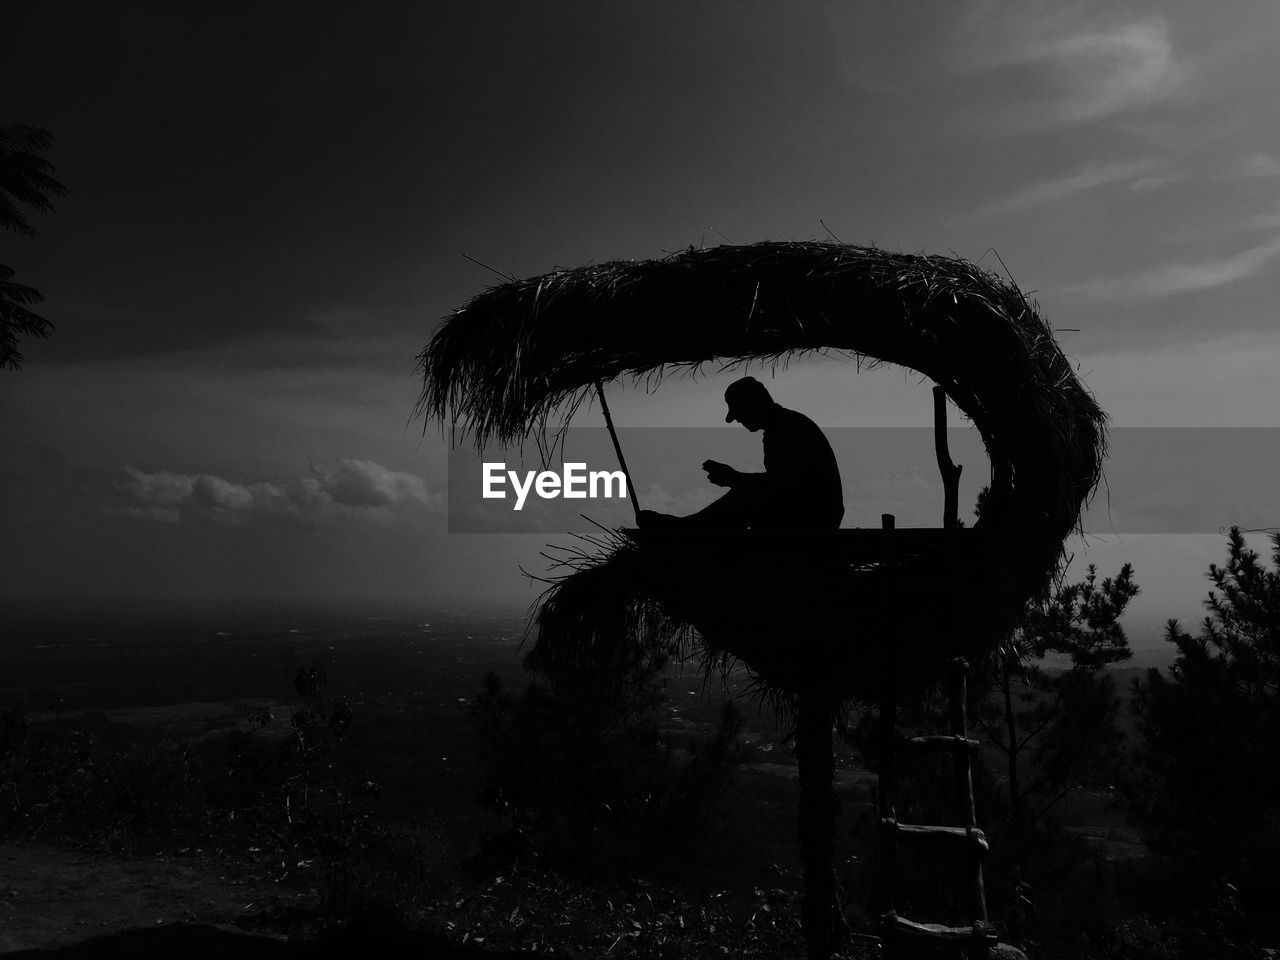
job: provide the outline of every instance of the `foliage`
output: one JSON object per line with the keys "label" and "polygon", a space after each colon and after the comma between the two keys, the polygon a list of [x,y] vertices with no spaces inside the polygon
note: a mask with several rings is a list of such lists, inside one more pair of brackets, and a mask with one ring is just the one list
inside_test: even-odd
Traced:
{"label": "foliage", "polygon": [[267,855],[278,868],[277,878],[302,873],[322,876],[327,909],[339,912],[352,887],[352,875],[373,838],[373,811],[380,789],[342,757],[342,744],[354,718],[347,700],[326,696],[327,676],[322,664],[293,670],[294,703],[289,709],[289,725],[282,730],[266,707],[252,710],[243,729],[189,743],[151,742],[130,738],[121,745],[109,743],[121,728],[95,713],[28,724],[21,704],[0,713],[0,826],[5,833],[73,843],[126,856],[202,848]]}
{"label": "foliage", "polygon": [[0,711],[0,826],[7,825],[18,816],[21,806],[17,777],[20,753],[26,741],[27,727],[25,705],[20,702]]}
{"label": "foliage", "polygon": [[[615,884],[585,884],[576,878],[519,862],[476,882],[472,887],[427,902],[427,916],[442,927],[454,942],[476,945],[499,956],[534,955],[622,958],[637,960],[697,960],[708,957],[769,958],[800,956],[803,950],[794,886],[780,873],[768,884],[738,893],[715,887],[692,894],[686,882],[668,885],[629,876]],[[869,949],[842,955],[850,958],[878,955]]]}
{"label": "foliage", "polygon": [[[670,856],[685,840],[712,824],[740,749],[735,744],[740,721],[736,710],[728,703],[715,733],[682,762],[659,733],[655,708],[662,702],[662,681],[656,665],[635,667],[630,696],[620,709],[601,710],[599,701],[569,696],[564,676],[554,690],[535,680],[514,698],[492,672],[471,706],[486,768],[481,804],[509,819],[513,830],[506,843],[508,854],[528,854],[550,866],[598,875],[638,869]],[[504,842],[490,836],[489,850],[498,851]]]}
{"label": "foliage", "polygon": [[[1078,787],[1113,784],[1122,761],[1121,740],[1115,721],[1121,704],[1103,667],[1131,655],[1119,618],[1138,589],[1127,564],[1115,578],[1100,579],[1092,566],[1082,581],[1063,585],[1042,601],[1027,605],[1007,646],[970,671],[968,681],[970,736],[980,736],[991,748],[972,754],[970,768],[977,818],[991,842],[984,869],[989,910],[1003,933],[1017,941],[1069,941],[1082,949],[1088,945],[1083,919],[1099,931],[1114,919],[1106,910],[1107,897],[1098,892],[1116,889],[1117,879],[1099,851],[1065,829],[1049,814]],[[897,853],[898,903],[906,916],[952,922],[968,913],[964,895],[969,879],[961,861],[943,849],[903,844]],[[953,763],[947,756],[898,754],[894,809],[904,822],[951,824],[962,822]],[[857,902],[878,902],[879,844],[877,819],[870,812],[852,825],[859,860],[845,876],[846,890]],[[945,682],[899,703],[897,729],[902,736],[950,733],[950,703]],[[865,710],[844,734],[873,770],[879,767],[879,711]],[[1052,671],[1044,661],[1056,657],[1065,668]]]}
{"label": "foliage", "polygon": [[0,226],[28,238],[37,238],[40,234],[29,222],[17,204],[24,204],[39,212],[52,212],[53,206],[51,198],[65,196],[65,187],[52,176],[53,165],[41,155],[53,147],[54,137],[49,131],[25,125],[0,126]]}
{"label": "foliage", "polygon": [[[64,196],[67,189],[52,176],[53,165],[42,155],[53,146],[53,136],[49,131],[25,125],[0,127],[0,227],[28,238],[36,238],[40,233],[30,224],[19,203],[40,212],[52,212],[52,198]],[[35,289],[13,281],[14,270],[0,263],[0,367],[19,368],[23,357],[17,347],[19,335],[47,337],[53,328],[51,323],[28,308],[43,302],[43,296]]]}
{"label": "foliage", "polygon": [[[1226,565],[1211,564],[1208,573],[1212,586],[1205,604],[1207,612],[1197,636],[1185,632],[1175,620],[1168,623],[1165,639],[1176,647],[1177,657],[1168,677],[1153,669],[1135,685],[1135,705],[1142,742],[1138,773],[1131,785],[1134,812],[1144,823],[1150,845],[1183,866],[1188,900],[1203,904],[1225,882],[1237,890],[1240,908],[1269,939],[1280,933],[1268,894],[1280,885],[1280,769],[1275,762],[1276,743],[1280,742],[1280,571],[1269,569],[1235,526],[1230,530]],[[1280,534],[1272,534],[1271,563],[1280,568]]]}
{"label": "foliage", "polygon": [[[1008,642],[993,650],[983,672],[974,675],[970,690],[975,725],[1003,756],[1007,773],[1009,814],[1015,826],[1037,823],[1075,788],[1113,783],[1121,761],[1122,736],[1116,722],[1122,704],[1104,668],[1129,658],[1132,654],[1119,620],[1128,604],[1139,591],[1131,565],[1125,564],[1116,577],[1098,581],[1096,566],[1090,565],[1084,580],[1059,586],[1045,601],[1029,604]],[[1068,659],[1066,669],[1050,670],[1042,661],[1051,656]]]}
{"label": "foliage", "polygon": [[[32,727],[0,760],[4,790],[0,822],[7,832],[87,844],[122,854],[136,854],[193,845],[202,835],[208,823],[197,762],[186,746],[130,744],[119,750],[102,750],[97,733],[88,725],[48,724]],[[18,710],[6,711],[6,725]]]}
{"label": "foliage", "polygon": [[[292,684],[297,699],[289,708],[289,725],[282,738],[262,740],[242,736],[226,758],[225,769],[251,801],[241,814],[257,845],[270,849],[279,857],[286,873],[317,866],[324,877],[328,909],[341,912],[352,888],[353,873],[369,843],[375,805],[382,792],[380,786],[341,760],[344,740],[355,719],[348,700],[327,696],[328,675],[323,663],[317,661],[305,667],[295,665]],[[268,727],[275,722],[271,710],[255,710],[250,717],[251,727]],[[293,657],[291,651],[284,658],[286,666]]]}
{"label": "foliage", "polygon": [[1136,915],[1124,918],[1095,938],[1093,956],[1103,960],[1253,960],[1272,960],[1276,952],[1258,945],[1253,925],[1241,905],[1238,888],[1223,879],[1205,887],[1203,899],[1191,906],[1185,904],[1184,878],[1180,871],[1168,871],[1168,861],[1162,859],[1136,879],[1146,895],[1143,907]]}

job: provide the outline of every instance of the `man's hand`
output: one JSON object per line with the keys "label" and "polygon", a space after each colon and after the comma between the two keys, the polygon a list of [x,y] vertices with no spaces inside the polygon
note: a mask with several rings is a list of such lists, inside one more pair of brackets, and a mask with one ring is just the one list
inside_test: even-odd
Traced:
{"label": "man's hand", "polygon": [[706,471],[708,481],[714,485],[724,487],[732,487],[735,483],[739,476],[739,471],[725,464],[711,460],[705,460],[701,467]]}

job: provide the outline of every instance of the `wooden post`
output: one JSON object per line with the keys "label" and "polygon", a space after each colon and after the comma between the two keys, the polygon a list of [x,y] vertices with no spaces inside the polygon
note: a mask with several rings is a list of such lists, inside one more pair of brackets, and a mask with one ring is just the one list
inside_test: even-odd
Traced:
{"label": "wooden post", "polygon": [[943,525],[945,529],[951,530],[959,528],[958,507],[958,489],[960,477],[963,467],[953,464],[948,450],[947,429],[946,394],[941,386],[933,386],[935,439],[935,452],[944,487],[944,508]]}
{"label": "wooden post", "polygon": [[627,487],[637,522],[640,511],[638,500],[631,477],[616,432],[605,396],[602,381],[596,380],[595,385],[606,423],[619,464],[626,480]]}
{"label": "wooden post", "polygon": [[[936,385],[933,389],[935,417],[935,453],[944,486],[944,511],[943,524],[946,531],[944,557],[948,583],[946,600],[952,619],[952,657],[948,666],[949,728],[953,737],[967,738],[967,662],[956,647],[961,617],[957,585],[959,581],[959,548],[958,485],[962,467],[953,463],[949,453],[945,393],[942,387]],[[971,960],[985,960],[989,956],[988,923],[981,856],[973,849],[967,865],[969,876],[966,893],[969,918],[974,936],[967,952]],[[977,829],[972,779],[971,756],[968,750],[957,750],[952,753],[956,799],[956,811],[959,821],[971,830]]]}
{"label": "wooden post", "polygon": [[[877,812],[880,825],[881,857],[881,936],[884,960],[896,960],[899,953],[897,942],[897,919],[894,895],[894,879],[896,871],[896,833],[894,825],[896,818],[893,802],[895,774],[898,643],[899,638],[892,629],[881,640],[883,647],[879,727],[878,735],[879,772],[877,786]],[[891,514],[882,514],[884,569],[889,577],[888,600],[893,611],[890,620],[897,616],[898,590],[897,551],[894,537],[895,517]]]}
{"label": "wooden post", "polygon": [[797,699],[796,742],[800,795],[799,829],[804,878],[804,896],[801,915],[809,960],[829,960],[835,945],[838,918],[834,866],[835,801],[833,790],[834,766],[832,731],[834,712],[829,693],[816,685],[800,692]]}

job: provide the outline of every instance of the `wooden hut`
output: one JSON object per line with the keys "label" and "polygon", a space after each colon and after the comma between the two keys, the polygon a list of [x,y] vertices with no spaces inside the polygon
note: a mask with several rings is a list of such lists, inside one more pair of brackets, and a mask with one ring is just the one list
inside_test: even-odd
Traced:
{"label": "wooden hut", "polygon": [[839,531],[828,536],[769,534],[716,535],[619,530],[601,541],[598,553],[581,555],[543,597],[536,615],[534,661],[550,671],[562,657],[599,663],[604,680],[619,644],[644,644],[658,650],[689,642],[708,659],[735,658],[747,664],[767,686],[819,705],[808,727],[819,730],[825,716],[828,765],[831,709],[845,697],[874,697],[889,665],[909,659],[919,680],[959,654],[979,655],[1001,640],[1027,601],[1047,586],[1085,503],[1099,482],[1106,444],[1105,415],[1078,377],[1036,306],[1012,283],[957,257],[900,254],[831,242],[766,242],[689,250],[655,260],[606,262],[503,283],[477,296],[445,320],[419,358],[425,383],[418,410],[451,426],[454,440],[520,442],[573,415],[589,395],[611,380],[653,378],[710,363],[771,362],[812,353],[838,353],[860,363],[901,365],[929,377],[977,427],[993,469],[976,524],[965,530]]}

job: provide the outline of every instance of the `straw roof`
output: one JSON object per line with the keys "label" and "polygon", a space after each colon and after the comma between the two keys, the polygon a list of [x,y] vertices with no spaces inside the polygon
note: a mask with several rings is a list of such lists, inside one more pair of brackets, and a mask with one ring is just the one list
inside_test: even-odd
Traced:
{"label": "straw roof", "polygon": [[419,357],[424,384],[417,411],[452,426],[454,440],[518,442],[571,415],[597,381],[648,377],[713,362],[775,361],[810,352],[842,351],[861,361],[902,365],[930,377],[974,423],[985,441],[994,477],[979,523],[1000,543],[999,558],[1007,573],[1002,605],[1017,606],[1044,583],[1100,478],[1106,443],[1104,413],[1078,378],[1037,308],[1013,283],[958,257],[911,255],[831,242],[764,242],[688,250],[650,261],[612,261],[504,283],[476,296],[444,321]]}

